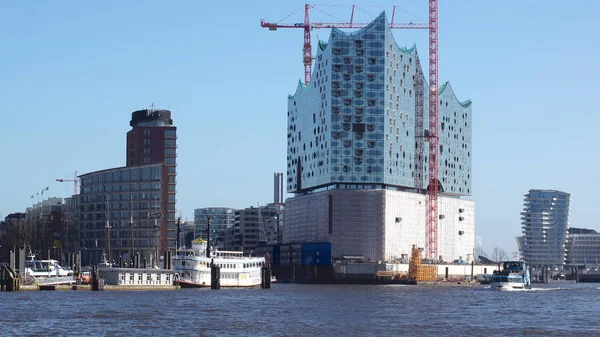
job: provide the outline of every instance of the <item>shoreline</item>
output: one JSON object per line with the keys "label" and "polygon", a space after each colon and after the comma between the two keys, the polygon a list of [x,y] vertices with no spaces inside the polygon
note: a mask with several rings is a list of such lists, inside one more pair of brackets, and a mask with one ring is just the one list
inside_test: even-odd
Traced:
{"label": "shoreline", "polygon": [[[172,291],[182,289],[180,286],[173,285],[165,286],[148,286],[140,285],[128,286],[104,285],[104,289],[98,291]],[[25,286],[21,285],[19,291],[52,291],[50,290],[59,291],[92,291],[91,285],[57,285],[53,286],[49,289],[40,289],[40,287],[36,285],[27,285]],[[422,282],[415,284],[403,284],[407,285],[419,287],[466,287],[487,286],[486,284],[482,284],[475,282],[445,282],[442,281],[438,282]],[[358,284],[363,286],[380,285],[395,285],[393,284]],[[282,282],[282,284],[311,284],[309,283],[286,283]],[[346,285],[345,283],[335,283],[338,285]],[[328,285],[325,283],[318,283],[324,285]],[[347,283],[347,285],[353,285],[352,283]]]}
{"label": "shoreline", "polygon": [[[170,291],[180,289],[180,286],[171,285],[167,286],[144,286],[142,285],[126,286],[104,285],[103,290],[98,291]],[[21,285],[19,291],[49,291],[53,290],[58,291],[92,291],[91,285],[57,285],[53,286],[53,289],[42,289],[37,285],[27,285],[25,286]]]}

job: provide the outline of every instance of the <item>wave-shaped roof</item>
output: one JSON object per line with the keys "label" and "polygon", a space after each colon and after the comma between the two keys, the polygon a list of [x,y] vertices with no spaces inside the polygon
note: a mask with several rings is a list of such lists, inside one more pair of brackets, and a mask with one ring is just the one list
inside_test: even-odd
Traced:
{"label": "wave-shaped roof", "polygon": [[[385,11],[382,11],[374,20],[364,27],[356,31],[347,32],[337,28],[331,28],[331,32],[327,43],[321,40],[318,41],[317,57],[323,52],[325,52],[331,43],[333,33],[340,34],[344,36],[351,36],[359,34],[372,28],[375,24],[380,23],[385,26],[388,31],[390,30]],[[471,100],[460,101],[456,96],[451,86],[449,80],[439,87],[438,91],[438,95],[441,95],[448,87],[451,91],[454,98],[463,108],[468,108],[472,102]],[[394,40],[395,44],[402,54],[406,55],[413,54],[417,55],[417,51],[416,44],[414,44],[409,48],[405,46],[401,46]],[[297,93],[301,90],[307,90],[310,86],[303,83],[300,78],[294,95],[288,95],[288,100],[293,100]],[[313,76],[315,74],[311,74],[311,79]]]}
{"label": "wave-shaped roof", "polygon": [[467,108],[471,105],[472,101],[471,100],[459,101],[454,91],[451,86],[449,81],[446,81],[438,90],[438,96],[439,96],[448,88],[454,98],[463,108]]}

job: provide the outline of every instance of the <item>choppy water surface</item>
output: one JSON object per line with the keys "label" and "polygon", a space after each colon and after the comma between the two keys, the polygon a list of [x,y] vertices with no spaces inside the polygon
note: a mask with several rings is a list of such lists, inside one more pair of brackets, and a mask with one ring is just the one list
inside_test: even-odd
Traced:
{"label": "choppy water surface", "polygon": [[527,291],[503,292],[490,290],[488,286],[363,286],[274,284],[271,290],[253,289],[189,289],[173,291],[29,291],[12,293],[0,292],[0,316],[1,336],[97,335],[118,336],[375,336],[492,336],[496,335],[511,336],[533,335],[544,336],[600,336],[600,284],[576,284],[568,282],[555,282]]}

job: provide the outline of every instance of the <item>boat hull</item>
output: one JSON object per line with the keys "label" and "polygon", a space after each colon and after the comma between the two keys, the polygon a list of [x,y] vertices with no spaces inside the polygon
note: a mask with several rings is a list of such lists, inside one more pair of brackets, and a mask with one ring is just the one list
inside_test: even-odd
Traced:
{"label": "boat hull", "polygon": [[511,282],[490,282],[490,288],[494,290],[506,291],[521,290],[530,289],[530,287],[523,283]]}
{"label": "boat hull", "polygon": [[494,290],[519,290],[530,289],[531,279],[527,267],[523,261],[505,261],[501,263],[501,267],[499,270],[495,270],[492,275],[490,281],[490,288]]}
{"label": "boat hull", "polygon": [[[202,284],[187,280],[179,280],[178,285],[182,288],[210,288],[212,284]],[[221,282],[220,287],[221,288],[241,288],[256,287],[260,286],[260,284],[238,285],[229,285],[225,284],[224,286]]]}
{"label": "boat hull", "polygon": [[181,288],[203,288],[210,287],[210,285],[203,284],[199,284],[191,281],[181,280],[178,283]]}

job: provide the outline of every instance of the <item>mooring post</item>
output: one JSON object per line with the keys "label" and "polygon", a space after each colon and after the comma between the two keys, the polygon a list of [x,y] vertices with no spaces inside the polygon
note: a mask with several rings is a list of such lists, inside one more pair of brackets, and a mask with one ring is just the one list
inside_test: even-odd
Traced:
{"label": "mooring post", "polygon": [[211,289],[216,290],[220,289],[220,267],[214,264],[214,260],[211,259]]}

